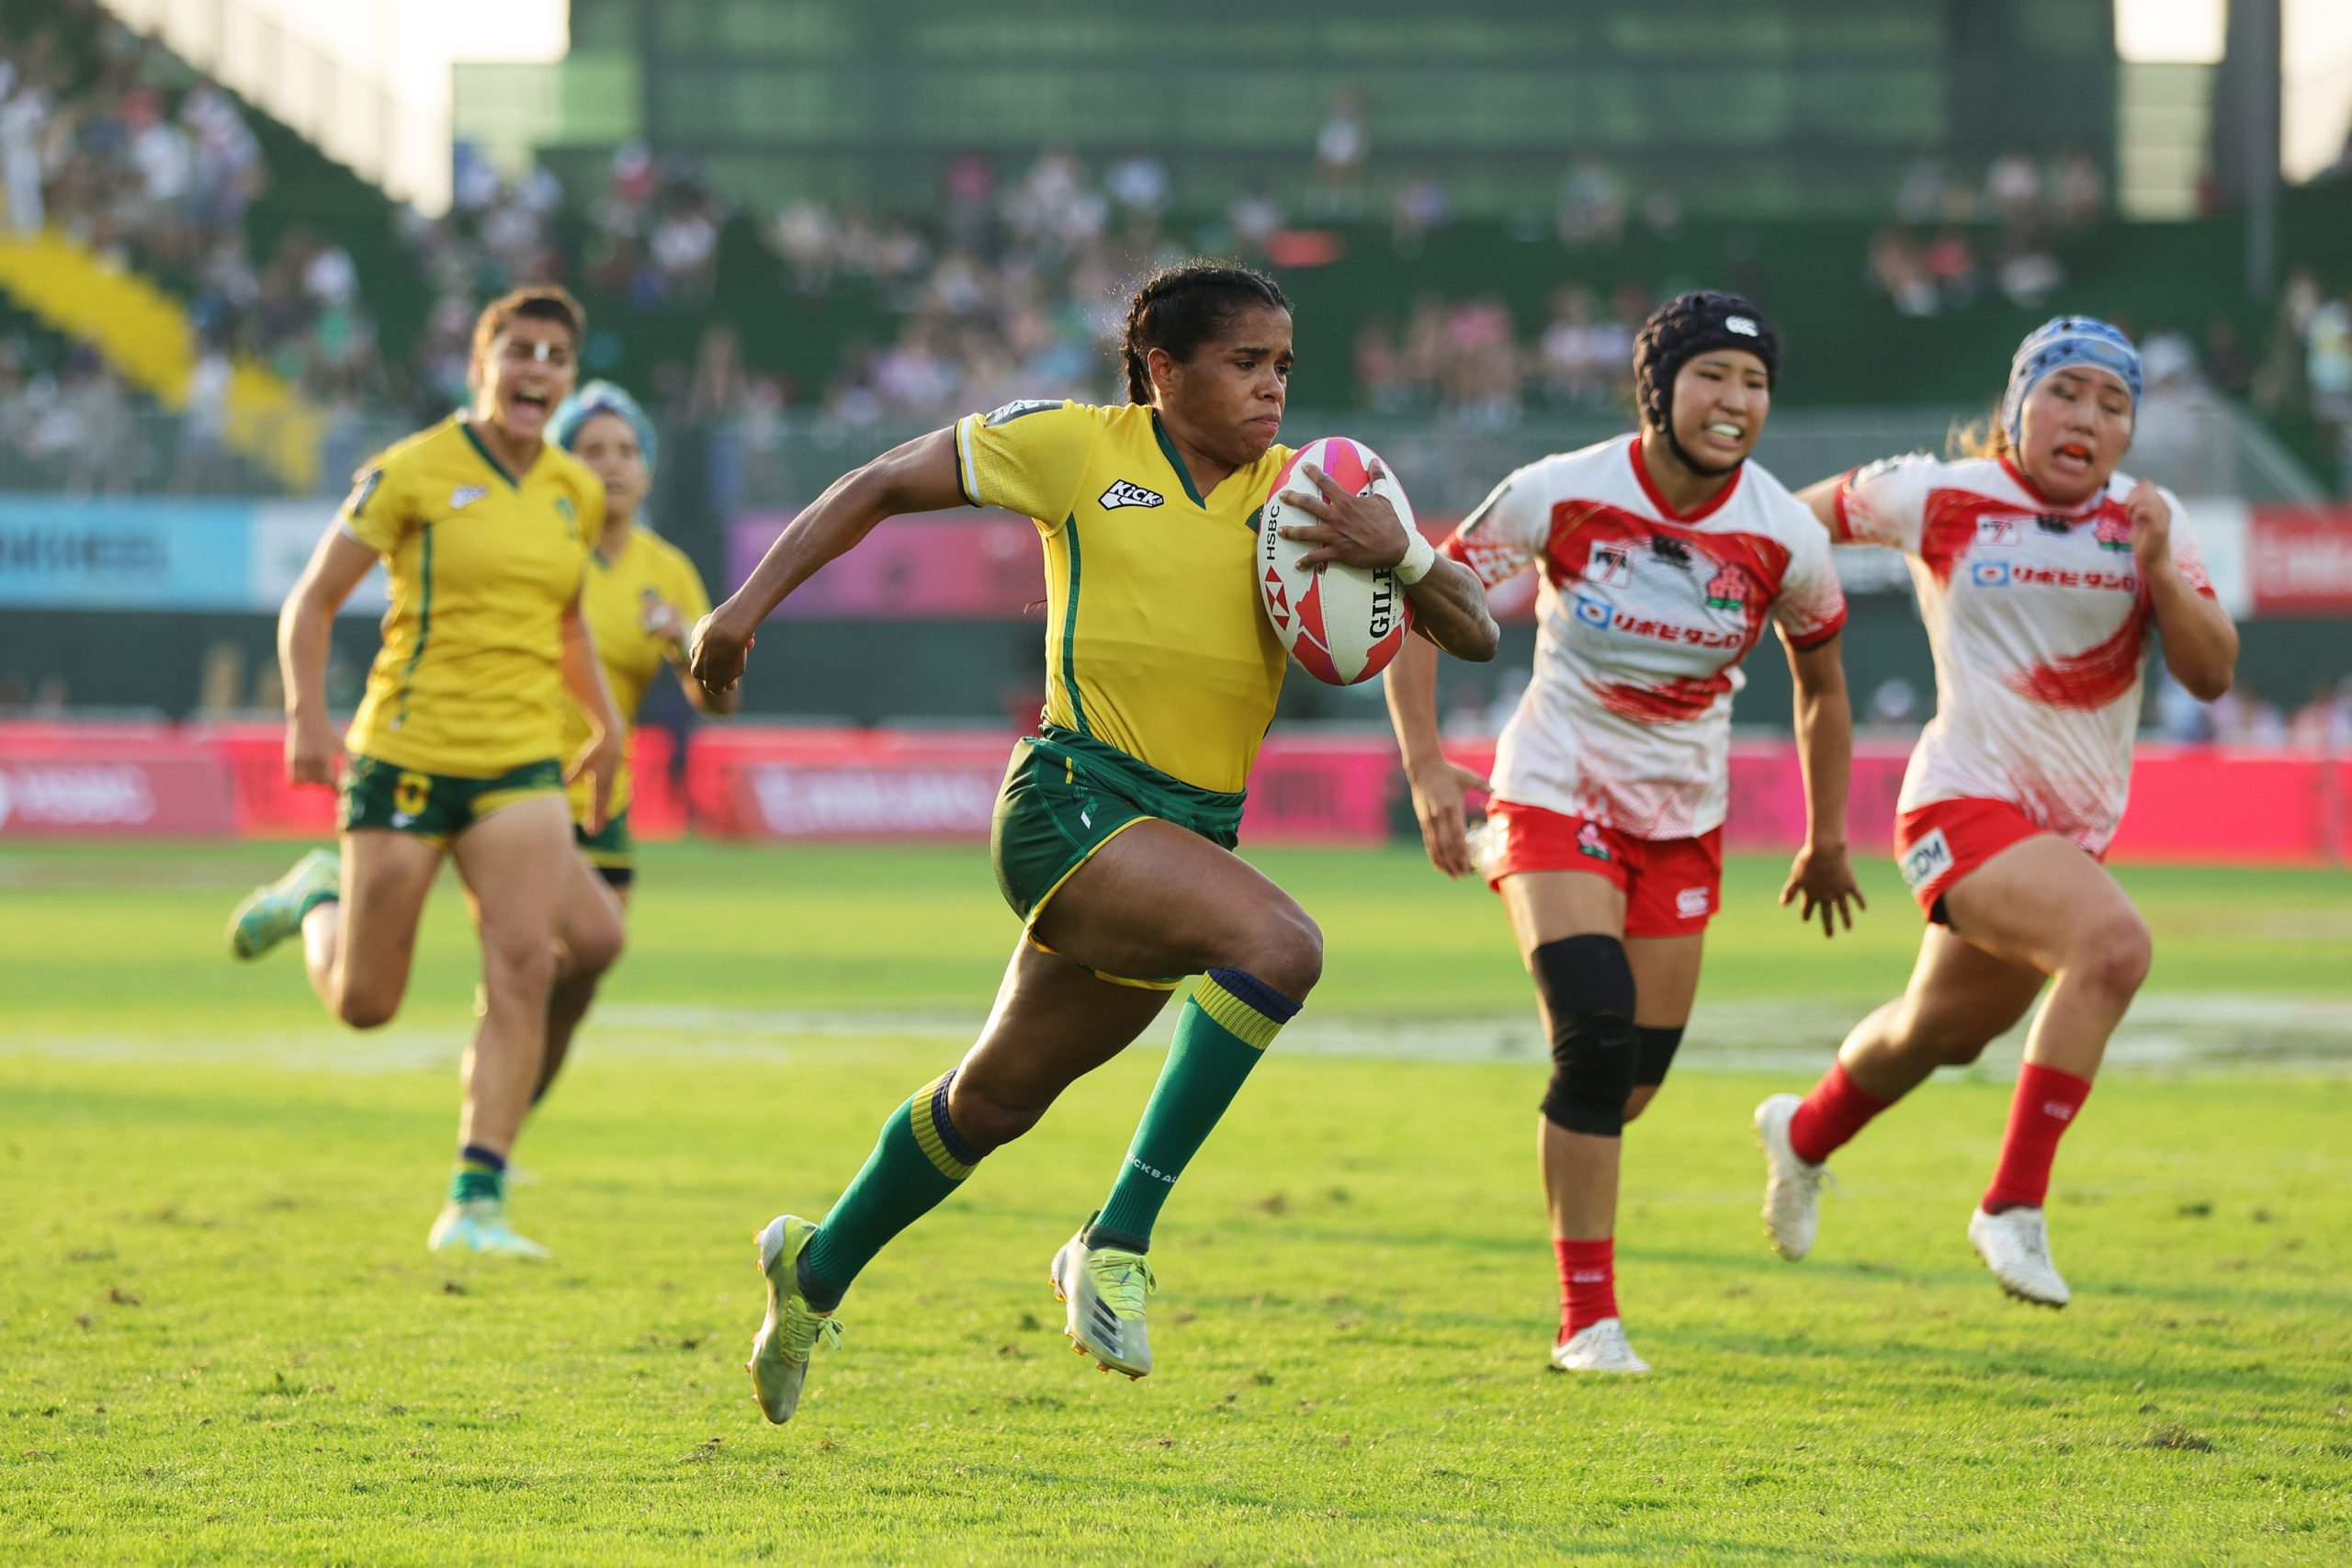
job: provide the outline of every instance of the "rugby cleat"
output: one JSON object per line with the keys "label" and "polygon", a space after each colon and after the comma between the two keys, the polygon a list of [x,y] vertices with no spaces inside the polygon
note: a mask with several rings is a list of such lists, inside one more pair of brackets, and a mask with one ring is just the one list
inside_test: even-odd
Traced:
{"label": "rugby cleat", "polygon": [[1067,1306],[1066,1332],[1078,1354],[1093,1356],[1102,1371],[1119,1371],[1135,1380],[1150,1373],[1152,1365],[1145,1318],[1145,1300],[1156,1288],[1156,1279],[1144,1254],[1108,1247],[1087,1248],[1082,1230],[1057,1252],[1050,1266],[1049,1280],[1055,1294]]}
{"label": "rugby cleat", "polygon": [[812,1353],[819,1341],[836,1348],[842,1337],[839,1320],[811,1309],[797,1280],[797,1263],[817,1230],[816,1224],[793,1215],[779,1215],[756,1235],[759,1265],[767,1285],[767,1310],[746,1365],[754,1383],[755,1397],[767,1421],[777,1425],[789,1421],[796,1412]]}
{"label": "rugby cleat", "polygon": [[313,893],[340,896],[340,858],[337,850],[314,850],[306,854],[278,880],[256,888],[234,909],[227,934],[232,953],[241,960],[253,961],[300,931],[303,904]]}
{"label": "rugby cleat", "polygon": [[1632,1349],[1620,1317],[1611,1316],[1598,1320],[1553,1348],[1550,1365],[1557,1371],[1634,1374],[1650,1372],[1652,1367]]}
{"label": "rugby cleat", "polygon": [[1768,1179],[1761,1214],[1774,1251],[1789,1261],[1802,1260],[1808,1254],[1815,1239],[1820,1183],[1827,1174],[1827,1166],[1806,1161],[1794,1151],[1788,1134],[1792,1116],[1803,1102],[1797,1095],[1783,1093],[1770,1096],[1757,1107],[1753,1119],[1758,1142],[1768,1158]]}
{"label": "rugby cleat", "polygon": [[502,1201],[490,1197],[447,1204],[436,1218],[428,1236],[428,1250],[437,1253],[455,1252],[536,1260],[550,1258],[549,1249],[515,1233],[507,1224]]}
{"label": "rugby cleat", "polygon": [[2039,1207],[2015,1207],[1992,1214],[1980,1208],[1973,1213],[1968,1226],[1968,1237],[1973,1247],[2007,1294],[2030,1303],[2063,1309],[2070,1300],[2070,1291],[2056,1269],[2049,1252],[2044,1212]]}

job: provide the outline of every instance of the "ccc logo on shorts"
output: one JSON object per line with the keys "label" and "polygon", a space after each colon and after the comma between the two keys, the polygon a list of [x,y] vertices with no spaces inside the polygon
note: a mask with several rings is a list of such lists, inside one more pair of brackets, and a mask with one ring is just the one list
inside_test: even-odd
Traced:
{"label": "ccc logo on shorts", "polygon": [[432,782],[429,775],[414,772],[403,772],[398,776],[393,795],[394,811],[401,816],[413,818],[423,813],[428,802]]}

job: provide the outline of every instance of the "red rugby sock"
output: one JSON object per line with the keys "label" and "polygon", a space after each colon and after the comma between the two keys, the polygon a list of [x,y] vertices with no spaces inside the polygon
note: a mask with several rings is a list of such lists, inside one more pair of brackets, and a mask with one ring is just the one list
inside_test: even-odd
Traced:
{"label": "red rugby sock", "polygon": [[2046,1197],[2051,1168],[2060,1138],[2075,1118],[2092,1088],[2090,1081],[2056,1069],[2027,1062],[2018,1078],[1997,1169],[1980,1204],[1988,1214],[2014,1207],[2041,1207]]}
{"label": "red rugby sock", "polygon": [[1559,1343],[1597,1321],[1619,1315],[1613,1287],[1613,1238],[1581,1240],[1555,1237],[1555,1247],[1562,1290],[1562,1324]]}
{"label": "red rugby sock", "polygon": [[1789,1138],[1795,1154],[1811,1164],[1819,1164],[1854,1137],[1874,1117],[1893,1102],[1871,1096],[1856,1086],[1838,1061],[1822,1077],[1794,1112],[1789,1125]]}

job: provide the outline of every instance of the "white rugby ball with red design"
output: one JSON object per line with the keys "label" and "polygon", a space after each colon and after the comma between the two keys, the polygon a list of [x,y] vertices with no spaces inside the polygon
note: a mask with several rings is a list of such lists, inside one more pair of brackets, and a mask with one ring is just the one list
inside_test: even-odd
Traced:
{"label": "white rugby ball with red design", "polygon": [[1377,479],[1370,472],[1377,458],[1369,447],[1342,436],[1317,439],[1296,451],[1281,469],[1261,513],[1256,569],[1262,605],[1271,625],[1295,661],[1319,681],[1335,685],[1357,684],[1380,673],[1401,648],[1412,624],[1412,604],[1392,569],[1369,570],[1335,563],[1303,569],[1298,558],[1316,546],[1282,537],[1281,526],[1314,525],[1317,519],[1283,501],[1285,491],[1317,494],[1315,483],[1296,469],[1310,463],[1351,494],[1376,493],[1387,499],[1408,531],[1415,527],[1410,502],[1385,463]]}

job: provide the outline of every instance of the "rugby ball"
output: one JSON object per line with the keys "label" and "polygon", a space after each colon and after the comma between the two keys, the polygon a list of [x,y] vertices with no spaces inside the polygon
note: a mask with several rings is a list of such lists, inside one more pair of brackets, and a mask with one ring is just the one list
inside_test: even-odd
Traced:
{"label": "rugby ball", "polygon": [[1297,560],[1315,546],[1282,537],[1282,526],[1313,525],[1317,519],[1284,501],[1285,492],[1316,495],[1314,482],[1296,470],[1309,463],[1351,494],[1375,493],[1387,499],[1408,531],[1416,526],[1407,494],[1384,462],[1376,480],[1370,472],[1376,457],[1369,447],[1342,436],[1310,441],[1284,464],[1261,511],[1256,568],[1261,604],[1272,627],[1295,661],[1320,682],[1349,686],[1377,676],[1400,649],[1412,624],[1412,604],[1392,569],[1369,570],[1335,563],[1303,569]]}

